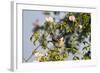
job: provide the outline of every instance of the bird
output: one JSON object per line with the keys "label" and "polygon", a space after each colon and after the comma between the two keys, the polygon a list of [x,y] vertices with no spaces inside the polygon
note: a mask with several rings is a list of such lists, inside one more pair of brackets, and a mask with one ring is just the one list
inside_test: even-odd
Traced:
{"label": "bird", "polygon": [[59,36],[56,38],[53,37],[52,39],[53,43],[56,48],[60,48],[64,46],[64,37],[63,36]]}

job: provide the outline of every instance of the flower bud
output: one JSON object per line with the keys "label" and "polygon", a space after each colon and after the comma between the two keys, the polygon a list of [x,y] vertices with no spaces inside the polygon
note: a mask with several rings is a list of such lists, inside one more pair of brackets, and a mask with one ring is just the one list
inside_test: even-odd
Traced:
{"label": "flower bud", "polygon": [[75,20],[75,16],[71,15],[70,17],[69,15],[69,20],[74,22]]}
{"label": "flower bud", "polygon": [[50,16],[48,16],[45,18],[46,22],[53,22],[54,21],[52,17]]}

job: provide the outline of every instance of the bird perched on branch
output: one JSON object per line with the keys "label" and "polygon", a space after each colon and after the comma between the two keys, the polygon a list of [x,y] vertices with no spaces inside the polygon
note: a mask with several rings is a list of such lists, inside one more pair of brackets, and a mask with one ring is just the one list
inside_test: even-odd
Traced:
{"label": "bird perched on branch", "polygon": [[58,36],[57,38],[53,37],[52,36],[52,41],[55,47],[59,48],[64,47],[64,40],[63,36]]}

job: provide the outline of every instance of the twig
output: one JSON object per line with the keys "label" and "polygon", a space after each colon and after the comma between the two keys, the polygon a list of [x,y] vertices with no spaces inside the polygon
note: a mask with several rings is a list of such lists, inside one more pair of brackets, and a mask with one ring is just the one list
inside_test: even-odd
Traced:
{"label": "twig", "polygon": [[[25,60],[24,58],[25,62],[27,62],[32,58],[33,54],[33,53]],[[35,52],[40,46],[41,45],[37,46],[34,50]]]}
{"label": "twig", "polygon": [[25,58],[22,59],[26,62]]}
{"label": "twig", "polygon": [[24,61],[27,62],[31,59],[31,58],[33,55],[32,53],[27,60]]}

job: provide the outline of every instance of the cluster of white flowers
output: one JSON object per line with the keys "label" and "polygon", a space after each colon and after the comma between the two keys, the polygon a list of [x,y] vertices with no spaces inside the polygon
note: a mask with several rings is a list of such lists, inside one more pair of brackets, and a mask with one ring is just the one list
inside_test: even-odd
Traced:
{"label": "cluster of white flowers", "polygon": [[41,60],[41,56],[42,57],[45,55],[41,52],[36,52],[34,55],[37,61],[40,61]]}
{"label": "cluster of white flowers", "polygon": [[69,15],[69,20],[74,22],[75,20],[75,16],[71,15],[70,17]]}
{"label": "cluster of white flowers", "polygon": [[45,18],[46,22],[54,22],[53,18],[50,16],[46,16]]}
{"label": "cluster of white flowers", "polygon": [[43,52],[36,52],[34,55],[37,61],[40,61],[42,57],[48,56],[47,55],[47,53]]}
{"label": "cluster of white flowers", "polygon": [[33,55],[35,55],[35,57],[41,57],[45,55],[41,52],[37,52]]}

